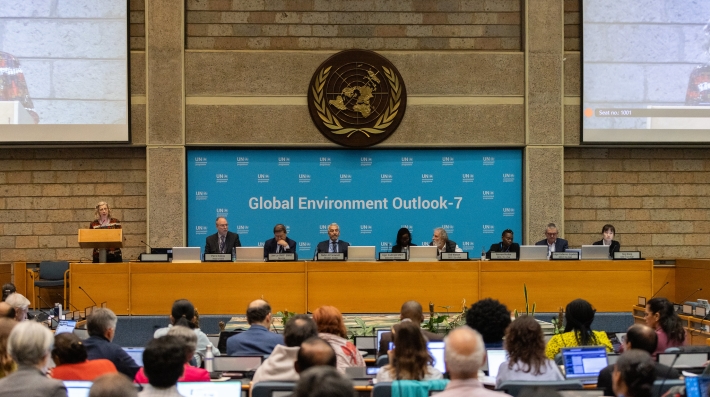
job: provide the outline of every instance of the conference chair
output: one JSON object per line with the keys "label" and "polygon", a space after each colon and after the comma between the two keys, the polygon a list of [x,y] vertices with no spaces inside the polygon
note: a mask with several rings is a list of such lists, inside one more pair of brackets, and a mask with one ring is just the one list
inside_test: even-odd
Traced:
{"label": "conference chair", "polygon": [[259,382],[253,385],[251,389],[251,397],[272,397],[275,392],[292,392],[295,388],[295,382],[286,382],[267,381],[263,382]]}
{"label": "conference chair", "polygon": [[685,380],[673,379],[674,380],[666,379],[665,382],[661,379],[662,380],[656,380],[653,385],[652,392],[652,396],[661,396],[668,392],[672,387],[679,386],[685,386]]}
{"label": "conference chair", "polygon": [[543,387],[555,390],[579,390],[584,388],[581,382],[574,380],[565,380],[563,381],[506,381],[498,388],[496,390],[502,391],[514,397],[518,396],[523,389],[530,387]]}
{"label": "conference chair", "polygon": [[63,308],[66,308],[69,267],[69,261],[41,261],[39,267],[39,273],[34,272],[30,273],[34,281],[34,291],[32,299],[34,310],[37,310],[38,306],[37,297],[40,293],[42,288],[48,288],[63,287]]}
{"label": "conference chair", "polygon": [[[419,381],[404,380],[402,381],[396,381],[398,388],[396,388],[395,397],[405,397],[425,395],[429,395],[430,396],[444,390],[449,381],[442,379],[437,380]],[[381,382],[374,385],[372,392],[371,397],[392,397],[393,391],[393,386],[394,382]]]}
{"label": "conference chair", "polygon": [[376,367],[382,367],[389,364],[389,359],[388,355],[383,355],[376,358]]}

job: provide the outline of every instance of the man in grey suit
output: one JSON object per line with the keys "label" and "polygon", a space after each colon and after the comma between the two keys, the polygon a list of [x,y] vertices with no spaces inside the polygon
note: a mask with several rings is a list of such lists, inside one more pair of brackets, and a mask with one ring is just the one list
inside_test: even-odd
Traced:
{"label": "man in grey suit", "polygon": [[209,236],[206,239],[205,254],[232,253],[232,248],[237,247],[241,247],[241,245],[238,234],[228,231],[228,223],[226,217],[216,217],[216,223],[217,233]]}
{"label": "man in grey suit", "polygon": [[333,223],[328,226],[328,231],[329,239],[325,241],[318,243],[316,251],[316,254],[320,252],[327,253],[329,252],[334,253],[338,253],[342,252],[347,259],[348,253],[347,254],[349,243],[341,240],[339,240],[340,231],[337,223]]}

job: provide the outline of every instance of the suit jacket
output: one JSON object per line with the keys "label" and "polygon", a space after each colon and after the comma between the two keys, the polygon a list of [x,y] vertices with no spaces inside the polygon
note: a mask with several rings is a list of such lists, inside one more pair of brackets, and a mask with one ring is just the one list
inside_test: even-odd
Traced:
{"label": "suit jacket", "polygon": [[[492,244],[486,254],[486,258],[489,259],[491,258],[491,253],[494,252],[502,252],[502,243],[494,243],[496,244]],[[520,247],[518,243],[513,242],[510,247],[508,251],[508,252],[512,252],[516,253],[516,258],[519,259],[520,257]]]}
{"label": "suit jacket", "polygon": [[254,324],[246,331],[230,337],[227,341],[227,355],[231,356],[270,355],[276,346],[284,344],[283,336],[271,332],[263,326]]}
{"label": "suit jacket", "polygon": [[[597,384],[597,388],[604,390],[604,396],[614,396],[612,388],[612,373],[614,369],[614,365],[612,364],[601,370],[598,377]],[[656,380],[669,379],[679,379],[680,375],[678,371],[662,364],[655,362],[654,361],[655,367]]]}
{"label": "suit jacket", "polygon": [[[620,250],[620,243],[613,239],[609,247],[609,253],[610,257],[613,257],[613,252],[619,252]],[[599,241],[593,243],[593,245],[603,245],[603,240],[599,240]]]}
{"label": "suit jacket", "polygon": [[[219,242],[218,233],[208,236],[206,239],[205,254],[214,254],[219,253]],[[231,253],[233,247],[241,247],[241,245],[238,234],[228,231],[226,236],[225,243],[225,253]]]}
{"label": "suit jacket", "polygon": [[0,380],[0,396],[47,397],[67,397],[67,391],[62,381],[48,378],[38,369],[33,367],[21,365],[16,371],[8,375]]}
{"label": "suit jacket", "polygon": [[112,362],[118,371],[129,377],[129,379],[134,379],[140,367],[136,363],[131,356],[122,349],[119,345],[112,343],[107,339],[102,336],[94,335],[83,341],[87,354],[89,360],[100,359],[106,359]]}
{"label": "suit jacket", "polygon": [[[276,248],[277,250],[278,245],[275,238],[273,238],[266,241],[264,245],[264,258],[268,258],[268,254],[272,253],[276,253]],[[297,243],[293,240],[287,237],[286,236],[286,241],[289,247],[289,248],[286,252],[297,254],[297,250],[296,247]]]}
{"label": "suit jacket", "polygon": [[[389,343],[393,341],[392,332],[386,332],[382,334],[380,341],[379,348],[377,353],[377,357],[382,355],[386,355],[389,348]],[[423,329],[421,329],[422,334],[427,341],[443,341],[444,335],[433,333]]]}
{"label": "suit jacket", "polygon": [[[451,240],[447,240],[445,244],[445,249],[443,252],[449,253],[452,252],[456,252],[455,249],[457,245],[457,243],[456,242]],[[432,242],[428,245],[432,246],[435,246],[434,242]]]}
{"label": "suit jacket", "polygon": [[[331,241],[330,239],[325,241],[318,243],[316,253],[325,253],[329,252],[329,246]],[[337,244],[338,248],[338,252],[343,252],[347,259],[348,253],[347,254],[349,243],[341,240],[338,240]]]}
{"label": "suit jacket", "polygon": [[[568,241],[564,239],[558,238],[555,243],[555,252],[565,252],[568,247]],[[535,245],[540,245],[547,246],[548,244],[546,239],[543,239],[543,240],[536,242]]]}

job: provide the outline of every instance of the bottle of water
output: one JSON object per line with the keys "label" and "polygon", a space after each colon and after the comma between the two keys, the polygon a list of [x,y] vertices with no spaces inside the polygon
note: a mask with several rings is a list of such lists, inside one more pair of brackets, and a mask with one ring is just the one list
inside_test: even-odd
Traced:
{"label": "bottle of water", "polygon": [[485,250],[482,250],[481,255],[481,261],[485,261],[486,259],[486,254]]}
{"label": "bottle of water", "polygon": [[402,246],[402,252],[405,253],[405,259],[409,260],[409,248],[408,246],[404,246],[403,248]]}
{"label": "bottle of water", "polygon": [[211,343],[207,345],[204,362],[205,364],[204,366],[206,371],[210,372],[210,373],[214,371],[214,360],[213,347]]}
{"label": "bottle of water", "polygon": [[232,262],[236,262],[236,247],[232,247]]}

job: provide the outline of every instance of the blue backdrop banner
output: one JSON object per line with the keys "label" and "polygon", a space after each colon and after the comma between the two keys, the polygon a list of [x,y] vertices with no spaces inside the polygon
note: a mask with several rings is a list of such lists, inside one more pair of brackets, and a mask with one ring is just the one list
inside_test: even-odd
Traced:
{"label": "blue backdrop banner", "polygon": [[410,228],[415,245],[429,244],[435,227],[443,227],[454,241],[473,258],[480,256],[481,250],[500,240],[502,230],[509,228],[520,236],[522,221],[522,150],[240,150],[188,150],[188,246],[204,246],[206,236],[216,233],[215,220],[218,216],[227,217],[230,231],[238,233],[243,246],[260,246],[273,235],[273,227],[278,223],[286,224],[289,237],[297,241],[299,256],[303,259],[311,257],[317,243],[327,239],[327,228],[330,223],[338,223],[341,231],[340,239],[354,245],[375,245],[378,251],[387,251],[395,242],[398,228]]}

